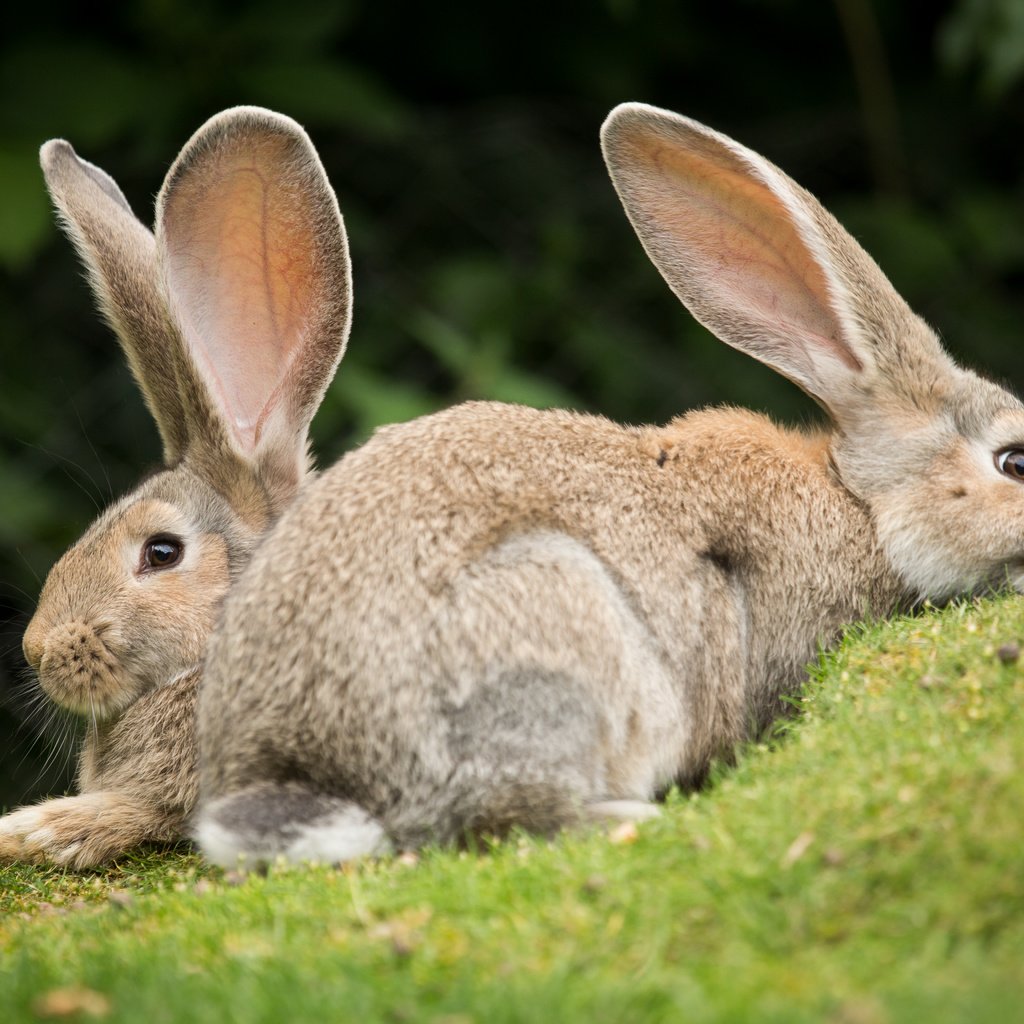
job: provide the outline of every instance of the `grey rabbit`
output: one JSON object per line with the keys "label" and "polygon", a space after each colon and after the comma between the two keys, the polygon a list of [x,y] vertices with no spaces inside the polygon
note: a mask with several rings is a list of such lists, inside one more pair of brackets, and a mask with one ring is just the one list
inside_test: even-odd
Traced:
{"label": "grey rabbit", "polygon": [[663,426],[624,427],[597,416],[476,402],[383,430],[312,482],[285,511],[226,600],[222,624],[210,640],[199,704],[200,802],[196,834],[204,855],[218,864],[314,859],[331,862],[516,826],[546,832],[589,818],[645,816],[666,786],[700,781],[711,762],[770,723],[805,678],[805,665],[850,622],[934,599],[1024,580],[1024,406],[1009,392],[956,365],[864,251],[812,197],[763,157],[695,121],[643,104],[616,107],[602,129],[604,153],[615,187],[648,254],[682,302],[718,337],[796,382],[828,411],[832,425],[822,430],[781,429],[761,415],[731,407],[690,412]]}

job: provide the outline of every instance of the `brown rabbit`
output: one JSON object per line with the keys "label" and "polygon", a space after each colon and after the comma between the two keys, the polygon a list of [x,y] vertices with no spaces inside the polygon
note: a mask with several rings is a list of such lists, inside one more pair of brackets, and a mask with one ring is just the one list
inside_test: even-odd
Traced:
{"label": "brown rabbit", "polygon": [[650,256],[685,304],[721,338],[797,382],[830,412],[834,426],[823,433],[786,430],[751,412],[727,408],[693,412],[663,426],[629,428],[593,417],[480,402],[386,429],[309,485],[283,515],[226,601],[223,621],[209,645],[199,711],[201,790],[197,835],[205,855],[223,865],[278,857],[333,861],[515,825],[544,831],[590,816],[641,816],[664,787],[701,780],[710,763],[769,722],[805,677],[805,665],[849,623],[917,602],[1024,580],[1024,408],[1015,396],[955,365],[870,259],[814,199],[758,154],[691,120],[637,103],[613,110],[603,129],[604,152],[616,187]]}
{"label": "brown rabbit", "polygon": [[337,202],[306,133],[289,118],[258,108],[238,107],[214,116],[189,141],[169,171],[157,201],[156,236],[135,218],[115,182],[58,139],[44,144],[40,157],[52,199],[87,268],[102,310],[116,332],[161,435],[165,466],[105,512],[51,570],[24,638],[24,654],[53,702],[87,717],[88,729],[78,772],[79,795],[46,801],[0,817],[0,860],[45,861],[82,868],[115,856],[143,841],[180,838],[197,795],[195,711],[199,666],[225,594],[248,562],[256,544],[310,474],[307,429],[345,347],[350,321],[351,287],[347,242]]}

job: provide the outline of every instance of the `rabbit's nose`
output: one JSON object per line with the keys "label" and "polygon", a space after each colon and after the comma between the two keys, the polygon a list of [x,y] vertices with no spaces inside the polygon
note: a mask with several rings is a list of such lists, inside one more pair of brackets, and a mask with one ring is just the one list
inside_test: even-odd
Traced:
{"label": "rabbit's nose", "polygon": [[101,714],[111,701],[118,699],[121,694],[118,662],[91,625],[78,619],[58,624],[45,632],[45,641],[38,670],[40,688],[57,704],[75,712]]}

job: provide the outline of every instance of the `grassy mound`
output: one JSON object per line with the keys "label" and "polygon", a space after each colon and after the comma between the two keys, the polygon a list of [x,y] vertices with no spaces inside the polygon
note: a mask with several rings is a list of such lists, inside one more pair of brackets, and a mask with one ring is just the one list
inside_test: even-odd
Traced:
{"label": "grassy mound", "polygon": [[193,855],[174,851],[130,859],[105,873],[71,874],[28,868],[0,869],[0,1019],[11,1022],[52,1018],[122,1021],[478,1021],[830,1021],[847,1024],[899,1021],[1009,1021],[1024,1018],[1024,673],[1013,645],[1024,638],[1024,600],[1004,597],[861,629],[816,669],[798,717],[776,742],[752,748],[705,793],[671,798],[662,818],[638,827],[562,836],[554,843],[519,836],[478,854],[436,851],[339,870],[279,870],[246,880],[209,871]]}

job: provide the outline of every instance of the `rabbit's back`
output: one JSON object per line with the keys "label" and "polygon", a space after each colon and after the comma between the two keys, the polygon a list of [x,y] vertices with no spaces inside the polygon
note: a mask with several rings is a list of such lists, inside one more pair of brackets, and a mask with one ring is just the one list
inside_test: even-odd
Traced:
{"label": "rabbit's back", "polygon": [[870,523],[860,505],[827,474],[824,439],[780,431],[762,417],[730,409],[695,413],[663,428],[623,428],[599,417],[472,402],[412,423],[383,429],[312,484],[280,521],[231,595],[208,659],[202,702],[204,779],[213,795],[261,777],[278,781],[297,775],[331,792],[347,793],[398,831],[419,838],[404,806],[472,803],[464,790],[498,761],[525,787],[556,775],[564,789],[597,799],[648,793],[676,777],[699,778],[710,756],[740,740],[786,687],[796,684],[817,643],[844,621],[895,599],[895,585],[878,556]]}

